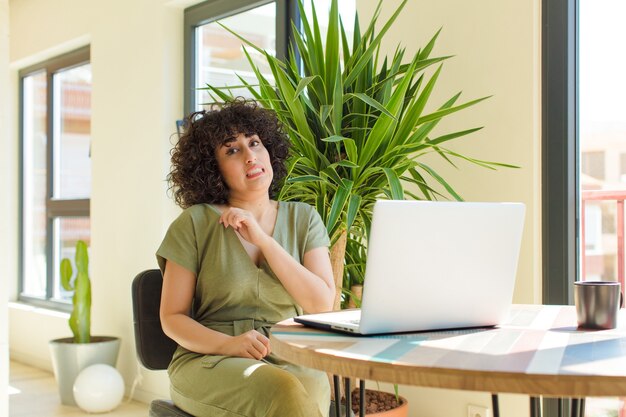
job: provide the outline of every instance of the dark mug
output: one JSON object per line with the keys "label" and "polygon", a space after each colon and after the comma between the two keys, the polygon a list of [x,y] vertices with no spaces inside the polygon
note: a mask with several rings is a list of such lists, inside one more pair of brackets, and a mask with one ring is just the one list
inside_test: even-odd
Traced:
{"label": "dark mug", "polygon": [[578,281],[574,283],[574,295],[578,324],[579,328],[596,329],[612,329],[617,327],[617,319],[618,311],[623,305],[624,301],[620,283],[613,281]]}

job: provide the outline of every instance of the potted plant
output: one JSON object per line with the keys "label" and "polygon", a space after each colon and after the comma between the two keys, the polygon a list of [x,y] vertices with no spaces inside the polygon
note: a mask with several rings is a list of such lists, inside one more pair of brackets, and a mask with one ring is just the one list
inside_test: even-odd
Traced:
{"label": "potted plant", "polygon": [[445,148],[449,141],[466,136],[481,129],[477,127],[433,135],[434,129],[443,118],[488,98],[484,97],[457,104],[462,93],[456,93],[434,110],[427,111],[430,99],[445,60],[451,56],[430,57],[440,30],[411,58],[405,57],[405,49],[399,46],[392,57],[380,57],[381,41],[406,4],[404,0],[377,34],[375,28],[382,5],[381,0],[364,32],[356,15],[352,39],[347,36],[339,16],[337,0],[333,0],[329,11],[328,30],[324,45],[314,3],[311,1],[312,15],[310,21],[303,12],[301,28],[292,22],[295,46],[291,46],[286,60],[282,61],[233,32],[243,42],[264,56],[272,72],[274,83],[268,81],[248,52],[243,48],[259,83],[253,85],[240,78],[243,86],[206,87],[212,97],[221,100],[233,100],[230,89],[244,87],[264,106],[275,110],[286,129],[292,144],[288,178],[278,199],[304,201],[315,206],[326,225],[333,244],[332,251],[336,283],[349,293],[352,284],[363,284],[366,247],[373,204],[379,198],[400,199],[409,198],[431,200],[450,197],[460,201],[461,197],[436,169],[422,161],[425,155],[434,153],[455,167],[454,158],[492,169],[513,165],[478,160]]}
{"label": "potted plant", "polygon": [[60,265],[61,285],[67,291],[73,291],[72,302],[73,308],[69,320],[69,325],[74,337],[51,340],[49,344],[52,356],[52,360],[55,377],[57,381],[62,404],[69,405],[76,405],[73,394],[73,384],[80,371],[88,366],[100,363],[115,366],[119,350],[120,342],[119,338],[107,336],[91,336],[91,284],[88,269],[89,260],[87,246],[84,241],[80,240],[76,243],[75,264],[77,271],[74,277],[72,265],[69,259],[64,258]]}
{"label": "potted plant", "polygon": [[[404,0],[378,32],[376,26],[383,2],[379,2],[372,18],[362,31],[357,14],[352,37],[348,37],[338,12],[338,0],[332,0],[329,12],[328,29],[324,43],[313,0],[311,18],[301,12],[301,26],[291,22],[294,41],[286,60],[280,60],[227,28],[232,34],[265,58],[275,81],[271,82],[264,76],[245,47],[244,51],[259,83],[251,84],[239,77],[243,85],[219,87],[207,85],[206,89],[215,100],[233,100],[231,89],[245,87],[255,99],[265,107],[275,110],[292,143],[287,179],[279,196],[279,200],[294,200],[306,202],[315,207],[326,225],[332,242],[331,257],[336,286],[347,296],[354,295],[354,306],[360,305],[359,286],[363,284],[367,244],[374,202],[378,199],[426,199],[452,198],[461,201],[461,197],[436,169],[425,162],[423,156],[434,153],[453,166],[456,158],[490,169],[514,166],[480,160],[455,152],[445,147],[449,141],[466,136],[481,129],[477,127],[435,134],[435,128],[443,118],[474,105],[488,97],[483,97],[458,104],[461,92],[452,95],[447,101],[433,106],[430,101],[444,62],[450,56],[430,57],[440,30],[413,57],[406,57],[404,48],[398,46],[393,56],[381,56],[380,46],[382,40],[406,4]],[[347,297],[336,298],[335,309],[347,306]],[[304,10],[303,3],[299,1],[300,10]]]}

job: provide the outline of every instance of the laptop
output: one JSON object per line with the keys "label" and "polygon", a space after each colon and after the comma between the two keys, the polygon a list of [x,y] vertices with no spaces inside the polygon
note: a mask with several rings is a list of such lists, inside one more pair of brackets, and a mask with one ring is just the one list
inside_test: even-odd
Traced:
{"label": "laptop", "polygon": [[361,335],[382,334],[448,329],[495,326],[506,319],[512,300],[523,228],[525,207],[523,203],[475,202],[447,202],[380,200],[374,204],[361,309],[297,316],[294,321],[312,327]]}

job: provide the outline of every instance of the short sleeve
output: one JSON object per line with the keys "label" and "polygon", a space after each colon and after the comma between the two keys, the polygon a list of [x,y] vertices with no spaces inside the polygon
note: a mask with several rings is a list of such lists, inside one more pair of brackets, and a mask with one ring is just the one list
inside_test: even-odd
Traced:
{"label": "short sleeve", "polygon": [[170,226],[161,244],[156,253],[157,261],[163,274],[165,271],[166,260],[172,261],[197,274],[199,266],[196,236],[193,220],[189,211],[184,211]]}
{"label": "short sleeve", "polygon": [[312,208],[310,210],[308,229],[304,253],[319,247],[330,247],[330,240],[328,236],[327,230],[320,217],[317,211]]}

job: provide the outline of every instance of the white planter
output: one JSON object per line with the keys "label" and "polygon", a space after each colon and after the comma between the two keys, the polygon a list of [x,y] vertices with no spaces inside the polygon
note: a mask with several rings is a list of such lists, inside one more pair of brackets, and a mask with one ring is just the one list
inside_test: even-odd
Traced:
{"label": "white planter", "polygon": [[54,373],[59,389],[62,404],[76,406],[73,394],[73,385],[76,378],[82,369],[88,366],[101,363],[110,365],[115,367],[120,346],[120,339],[115,337],[101,336],[92,336],[90,343],[84,343],[78,344],[73,342],[73,338],[68,338],[56,339],[49,342]]}

